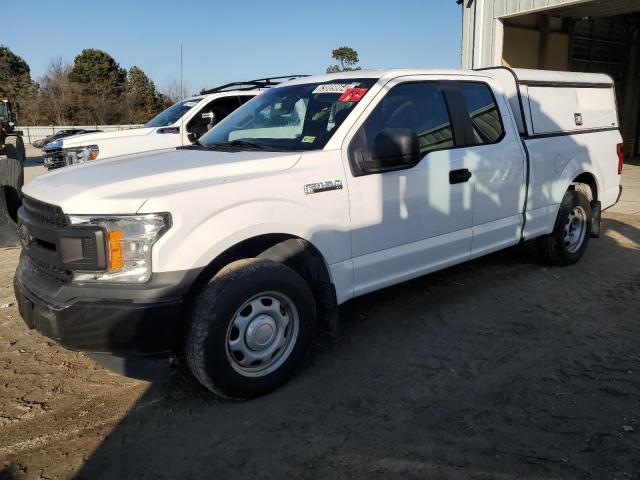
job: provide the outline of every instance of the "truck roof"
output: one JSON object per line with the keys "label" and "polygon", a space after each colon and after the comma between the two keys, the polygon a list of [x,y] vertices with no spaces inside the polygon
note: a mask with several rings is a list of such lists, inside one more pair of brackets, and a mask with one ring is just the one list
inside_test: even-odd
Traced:
{"label": "truck roof", "polygon": [[[400,77],[417,75],[459,78],[470,77],[485,77],[498,83],[510,104],[520,133],[524,135],[535,133],[535,126],[531,125],[532,115],[528,109],[533,108],[527,102],[523,102],[523,97],[528,97],[529,93],[534,94],[542,88],[550,95],[549,91],[557,91],[561,88],[578,90],[593,89],[598,91],[585,93],[581,96],[598,96],[598,102],[602,103],[601,108],[615,114],[615,102],[609,102],[610,97],[615,99],[614,87],[615,83],[611,77],[604,74],[519,69],[513,69],[506,67],[493,67],[479,70],[405,69],[359,70],[320,75],[292,80],[285,85],[312,83],[323,83],[353,79],[373,78],[384,81]],[[582,110],[576,110],[577,106],[571,106],[562,102],[564,109],[575,108],[570,112],[570,120],[575,122],[575,114]],[[607,123],[608,128],[617,126],[617,121]],[[591,116],[585,109],[581,107],[584,115]],[[569,128],[557,125],[556,129]],[[596,123],[603,123],[601,118]],[[567,97],[575,98],[575,95]]]}
{"label": "truck roof", "polygon": [[210,97],[218,97],[238,95],[257,95],[267,89],[265,88],[256,88],[251,90],[231,90],[206,94],[199,94],[188,97],[180,100],[180,102],[192,100],[199,100]]}
{"label": "truck roof", "polygon": [[291,80],[285,85],[301,84],[315,82],[327,82],[335,79],[364,78],[392,78],[400,76],[417,75],[487,76],[495,79],[494,70],[509,70],[519,83],[574,84],[592,84],[613,85],[613,80],[610,76],[603,74],[568,72],[521,69],[509,69],[505,67],[493,67],[486,69],[477,70],[437,69],[396,69],[360,70],[318,75]]}
{"label": "truck roof", "polygon": [[371,69],[367,70],[358,70],[316,75],[312,76],[295,79],[278,86],[310,83],[315,82],[327,82],[336,79],[381,78],[387,77],[392,78],[397,76],[412,75],[427,75],[431,74],[446,75],[460,75],[466,71],[460,70],[445,70],[423,69]]}
{"label": "truck roof", "polygon": [[303,78],[310,75],[298,74],[270,77],[244,81],[233,82],[207,89],[202,89],[199,94],[193,96],[180,101],[194,100],[193,99],[200,100],[209,96],[224,96],[225,94],[229,96],[238,94],[247,95],[257,95],[267,89],[297,78]]}
{"label": "truck roof", "polygon": [[582,73],[576,72],[554,71],[526,69],[512,69],[519,83],[524,84],[544,83],[545,84],[590,84],[613,85],[614,81],[609,75],[596,73]]}

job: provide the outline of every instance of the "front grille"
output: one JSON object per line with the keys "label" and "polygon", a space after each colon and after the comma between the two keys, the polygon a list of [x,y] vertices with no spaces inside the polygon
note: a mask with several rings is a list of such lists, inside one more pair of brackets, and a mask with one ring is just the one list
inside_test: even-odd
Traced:
{"label": "front grille", "polygon": [[38,223],[59,227],[63,227],[67,225],[65,215],[60,207],[48,204],[25,196],[23,200],[23,206],[30,216]]}
{"label": "front grille", "polygon": [[61,284],[69,283],[72,279],[72,272],[67,270],[61,269],[53,265],[41,261],[27,255],[27,260],[29,263],[29,267],[37,273],[44,276],[49,279]]}
{"label": "front grille", "polygon": [[46,150],[43,155],[45,166],[49,169],[55,169],[60,168],[65,166],[65,158],[62,148]]}
{"label": "front grille", "polygon": [[[50,226],[56,228],[66,227],[67,223],[64,213],[60,207],[45,203],[27,196],[23,197],[23,206],[29,223],[42,226]],[[70,271],[62,269],[56,266],[37,258],[37,254],[33,250],[41,249],[55,252],[56,245],[44,239],[34,238],[35,247],[26,250],[30,268],[39,274],[44,276],[58,283],[67,283],[71,281],[72,275]]]}

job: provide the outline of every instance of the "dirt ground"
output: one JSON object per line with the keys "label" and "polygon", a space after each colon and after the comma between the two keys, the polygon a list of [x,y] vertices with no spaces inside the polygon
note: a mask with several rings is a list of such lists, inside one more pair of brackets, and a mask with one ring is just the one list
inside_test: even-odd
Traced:
{"label": "dirt ground", "polygon": [[625,201],[605,216],[603,237],[591,243],[584,259],[576,267],[552,268],[539,264],[530,247],[519,247],[351,301],[341,308],[342,331],[337,341],[321,340],[311,361],[291,383],[271,395],[245,403],[220,402],[184,376],[165,384],[149,384],[108,373],[81,354],[68,352],[25,327],[17,313],[11,282],[19,250],[0,249],[0,479],[78,478],[82,479],[169,478],[271,479],[275,478],[370,479],[455,479],[640,478],[640,168],[630,166],[625,173]]}

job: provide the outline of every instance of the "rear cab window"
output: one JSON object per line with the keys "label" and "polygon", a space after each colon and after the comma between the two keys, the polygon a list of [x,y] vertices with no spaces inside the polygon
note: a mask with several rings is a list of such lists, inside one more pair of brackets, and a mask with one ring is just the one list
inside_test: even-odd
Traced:
{"label": "rear cab window", "polygon": [[496,100],[491,89],[487,84],[478,82],[459,82],[459,87],[465,102],[467,113],[471,121],[472,135],[472,142],[466,146],[475,146],[496,143],[500,141],[504,135],[504,129]]}

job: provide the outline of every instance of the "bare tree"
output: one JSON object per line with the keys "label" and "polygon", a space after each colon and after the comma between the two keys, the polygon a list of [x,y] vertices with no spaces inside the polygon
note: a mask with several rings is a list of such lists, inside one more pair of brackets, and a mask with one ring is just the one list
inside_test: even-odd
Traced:
{"label": "bare tree", "polygon": [[166,97],[173,103],[174,103],[187,97],[188,95],[188,89],[187,85],[183,83],[182,86],[180,81],[174,78],[169,81],[160,91]]}
{"label": "bare tree", "polygon": [[39,103],[39,116],[42,118],[48,118],[50,122],[60,125],[65,125],[72,122],[74,112],[77,108],[73,85],[69,78],[69,74],[72,68],[70,64],[66,62],[58,56],[57,58],[51,59],[46,72],[39,80],[41,95]]}

